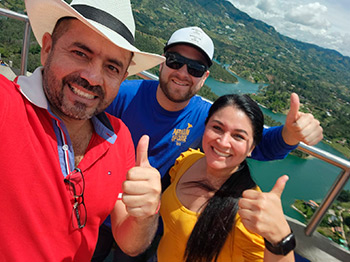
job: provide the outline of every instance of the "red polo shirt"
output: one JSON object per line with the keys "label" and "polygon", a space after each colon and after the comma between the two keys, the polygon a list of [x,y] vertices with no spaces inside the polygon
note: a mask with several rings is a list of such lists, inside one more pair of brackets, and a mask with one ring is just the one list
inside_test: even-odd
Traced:
{"label": "red polo shirt", "polygon": [[74,155],[68,134],[63,123],[48,110],[48,103],[42,89],[40,68],[30,77],[19,77],[17,84],[0,75],[0,204],[0,261],[89,261],[93,253],[98,235],[98,228],[112,210],[117,199],[122,191],[121,185],[124,180],[127,170],[134,166],[135,157],[133,144],[129,131],[122,121],[109,115],[102,114],[98,117],[94,117],[93,122],[95,131],[88,146],[86,153],[78,167],[82,170],[85,180],[85,188],[84,197],[87,213],[87,222],[85,227],[81,229],[74,229],[72,225],[72,203],[73,199],[64,181],[65,176],[74,169]]}

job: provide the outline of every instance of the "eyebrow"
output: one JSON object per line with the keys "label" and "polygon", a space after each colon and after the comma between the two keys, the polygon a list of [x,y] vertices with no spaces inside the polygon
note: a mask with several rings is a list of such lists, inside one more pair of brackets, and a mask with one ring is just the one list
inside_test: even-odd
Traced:
{"label": "eyebrow", "polygon": [[[74,42],[72,45],[84,50],[90,54],[94,54],[93,49],[92,51],[89,47],[82,43],[78,42]],[[120,67],[123,68],[124,66],[122,62],[120,60],[114,59],[109,58],[107,61]]]}
{"label": "eyebrow", "polygon": [[[247,131],[243,129],[234,129],[234,131],[244,133],[247,135],[248,135]],[[225,125],[221,122],[221,121],[213,119],[213,122],[215,122],[223,126]]]}

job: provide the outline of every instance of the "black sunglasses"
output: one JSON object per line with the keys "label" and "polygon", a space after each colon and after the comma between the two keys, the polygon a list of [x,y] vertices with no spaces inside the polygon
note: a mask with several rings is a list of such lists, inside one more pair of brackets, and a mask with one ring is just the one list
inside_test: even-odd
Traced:
{"label": "black sunglasses", "polygon": [[174,69],[180,69],[185,63],[187,66],[187,70],[189,74],[195,77],[202,77],[204,73],[208,70],[207,66],[195,60],[192,60],[182,56],[180,54],[172,52],[166,52],[165,54],[166,60],[166,64],[169,68]]}
{"label": "black sunglasses", "polygon": [[73,172],[72,172],[64,179],[64,183],[69,187],[70,192],[74,199],[74,201],[72,213],[72,222],[73,228],[77,228],[81,229],[81,228],[85,227],[87,218],[87,212],[86,207],[84,201],[84,195],[85,183],[84,176],[82,172],[79,168],[75,168]]}

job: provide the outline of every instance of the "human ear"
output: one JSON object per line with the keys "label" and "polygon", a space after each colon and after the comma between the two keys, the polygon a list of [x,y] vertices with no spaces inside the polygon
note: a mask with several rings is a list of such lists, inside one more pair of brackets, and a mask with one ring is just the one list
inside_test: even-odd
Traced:
{"label": "human ear", "polygon": [[211,71],[207,70],[202,77],[201,82],[201,86],[200,84],[201,88],[204,84],[210,73],[210,72]]}
{"label": "human ear", "polygon": [[52,47],[52,36],[47,32],[43,35],[42,40],[41,57],[41,64],[44,66],[51,51]]}
{"label": "human ear", "polygon": [[247,155],[247,157],[251,157],[251,154],[255,147],[255,145],[252,145],[252,146],[248,152]]}
{"label": "human ear", "polygon": [[126,79],[129,74],[128,71],[126,71],[121,82],[122,82]]}
{"label": "human ear", "polygon": [[164,64],[166,62],[162,62],[164,63],[159,64],[159,72],[161,72]]}

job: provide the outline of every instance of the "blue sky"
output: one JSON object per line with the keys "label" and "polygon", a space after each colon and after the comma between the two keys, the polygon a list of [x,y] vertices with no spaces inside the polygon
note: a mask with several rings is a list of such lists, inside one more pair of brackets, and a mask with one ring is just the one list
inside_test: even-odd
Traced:
{"label": "blue sky", "polygon": [[228,0],[236,7],[256,19],[261,20],[272,26],[280,33],[290,37],[304,42],[316,44],[322,47],[333,49],[339,51],[342,55],[350,56],[350,0],[259,0]]}

